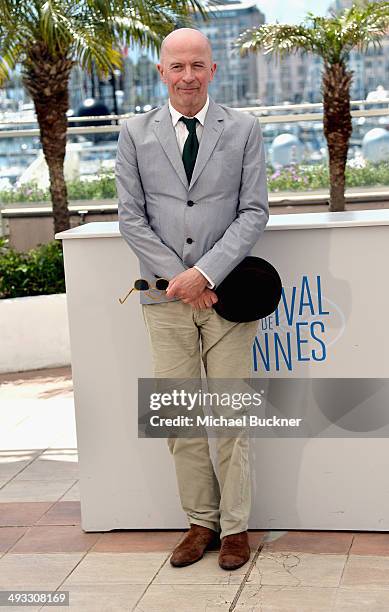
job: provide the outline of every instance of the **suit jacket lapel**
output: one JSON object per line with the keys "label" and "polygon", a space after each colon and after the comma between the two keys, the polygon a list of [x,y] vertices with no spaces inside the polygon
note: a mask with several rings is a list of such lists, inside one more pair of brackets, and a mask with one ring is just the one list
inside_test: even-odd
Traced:
{"label": "suit jacket lapel", "polygon": [[[203,170],[224,128],[223,123],[223,113],[219,106],[209,97],[209,106],[206,115],[202,134],[199,145],[199,149],[189,188],[193,186]],[[178,176],[186,188],[188,188],[188,183],[180,151],[178,145],[167,102],[160,110],[155,118],[154,129],[157,137]]]}
{"label": "suit jacket lapel", "polygon": [[206,115],[201,138],[195,166],[193,172],[190,184],[190,188],[192,187],[200,175],[208,161],[213,150],[224,129],[223,120],[224,118],[222,109],[209,97],[209,106]]}
{"label": "suit jacket lapel", "polygon": [[160,110],[155,119],[154,128],[157,137],[178,176],[186,188],[188,188],[188,183],[185,170],[183,163],[181,154],[179,149],[175,132],[172,122],[168,104],[166,103]]}

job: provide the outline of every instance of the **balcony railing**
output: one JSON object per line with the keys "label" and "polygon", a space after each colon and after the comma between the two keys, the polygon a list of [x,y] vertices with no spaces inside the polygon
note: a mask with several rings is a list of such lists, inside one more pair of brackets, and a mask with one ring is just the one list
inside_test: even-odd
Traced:
{"label": "balcony railing", "polygon": [[[236,110],[249,113],[257,116],[260,123],[265,125],[271,123],[284,123],[314,121],[323,121],[323,112],[294,112],[308,109],[323,110],[323,103],[304,103],[302,104],[291,104],[268,106],[257,106],[236,108]],[[68,134],[81,134],[112,133],[120,131],[120,121],[136,116],[135,112],[116,115],[114,114],[99,116],[68,117]],[[389,99],[366,101],[368,100],[350,101],[352,118],[369,117],[380,117],[389,116]],[[19,126],[37,123],[36,118],[21,118],[14,120],[8,120],[0,119],[0,138],[11,138],[25,136],[34,136],[39,135],[39,128],[19,129]],[[72,127],[71,123],[82,123],[91,121],[98,122],[112,121],[111,125],[98,126]],[[16,126],[16,129],[6,129],[7,126]],[[384,108],[368,108],[377,105]],[[289,113],[285,114],[285,111],[294,111]],[[355,111],[353,107],[360,107]],[[278,112],[282,114],[272,114]]]}
{"label": "balcony railing", "polygon": [[[301,196],[308,192],[312,201],[314,193],[322,194],[328,192],[328,155],[326,142],[323,132],[323,103],[305,103],[270,106],[251,106],[237,109],[256,116],[262,127],[268,165],[268,178],[269,192],[274,195],[296,192]],[[113,169],[121,121],[134,116],[134,112],[117,115],[78,117],[68,116],[68,130],[69,154],[72,158],[72,174],[67,176],[69,196],[72,200],[88,199],[93,201],[116,197],[113,181]],[[27,117],[0,118],[0,209],[16,201],[28,202],[49,201],[48,183],[35,190],[31,186],[35,179],[42,180],[44,164],[36,117],[31,115]],[[353,132],[350,141],[347,172],[347,187],[363,188],[387,193],[389,198],[389,99],[376,100],[355,100],[351,102]],[[103,172],[105,181],[111,172],[112,184],[108,189],[109,196],[102,195],[98,183]],[[81,125],[93,121],[96,125]],[[373,128],[375,132],[365,137]],[[366,147],[366,141],[369,137],[371,141]],[[285,154],[285,134],[287,142]]]}

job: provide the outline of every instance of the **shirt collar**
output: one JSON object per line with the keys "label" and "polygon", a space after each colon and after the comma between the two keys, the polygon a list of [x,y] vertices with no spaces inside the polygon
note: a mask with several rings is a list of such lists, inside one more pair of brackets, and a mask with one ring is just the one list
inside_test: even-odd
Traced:
{"label": "shirt collar", "polygon": [[[199,121],[201,125],[204,125],[205,119],[209,104],[209,97],[207,94],[207,99],[205,104],[202,108],[194,117],[196,117]],[[171,114],[173,125],[175,127],[181,116],[184,116],[180,113],[173,107],[169,97],[169,102],[168,102],[170,114]]]}

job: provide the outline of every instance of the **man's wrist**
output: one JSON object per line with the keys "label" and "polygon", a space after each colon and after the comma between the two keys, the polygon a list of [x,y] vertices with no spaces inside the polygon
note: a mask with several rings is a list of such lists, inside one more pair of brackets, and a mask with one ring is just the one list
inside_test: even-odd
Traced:
{"label": "man's wrist", "polygon": [[213,289],[215,285],[215,284],[209,276],[205,274],[203,270],[197,266],[195,265],[192,267],[199,271],[204,278],[207,282],[208,283],[204,286],[210,289]]}

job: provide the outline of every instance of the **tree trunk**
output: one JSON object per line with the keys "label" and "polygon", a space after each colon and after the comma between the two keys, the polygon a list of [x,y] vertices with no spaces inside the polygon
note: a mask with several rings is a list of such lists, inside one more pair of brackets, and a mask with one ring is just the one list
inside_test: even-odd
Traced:
{"label": "tree trunk", "polygon": [[[112,89],[113,103],[113,113],[118,116],[118,110],[116,92],[116,77],[113,70],[112,69],[110,77]],[[118,124],[118,120],[116,118],[113,124],[117,125]]]}
{"label": "tree trunk", "polygon": [[68,86],[71,70],[74,63],[63,54],[59,54],[54,57],[43,42],[37,42],[31,47],[27,49],[27,58],[24,63],[24,72],[23,79],[25,86],[34,102],[38,121],[43,152],[49,169],[50,189],[53,210],[54,228],[55,233],[69,229],[70,225],[66,184],[64,177],[64,161],[66,148],[67,128],[67,117],[66,113],[69,107]]}
{"label": "tree trunk", "polygon": [[344,62],[335,64],[325,64],[322,87],[323,99],[323,118],[324,134],[327,141],[329,156],[330,194],[330,211],[341,211],[345,209],[345,172],[349,142],[352,131],[352,122],[350,108],[350,88],[353,71],[347,71]]}

